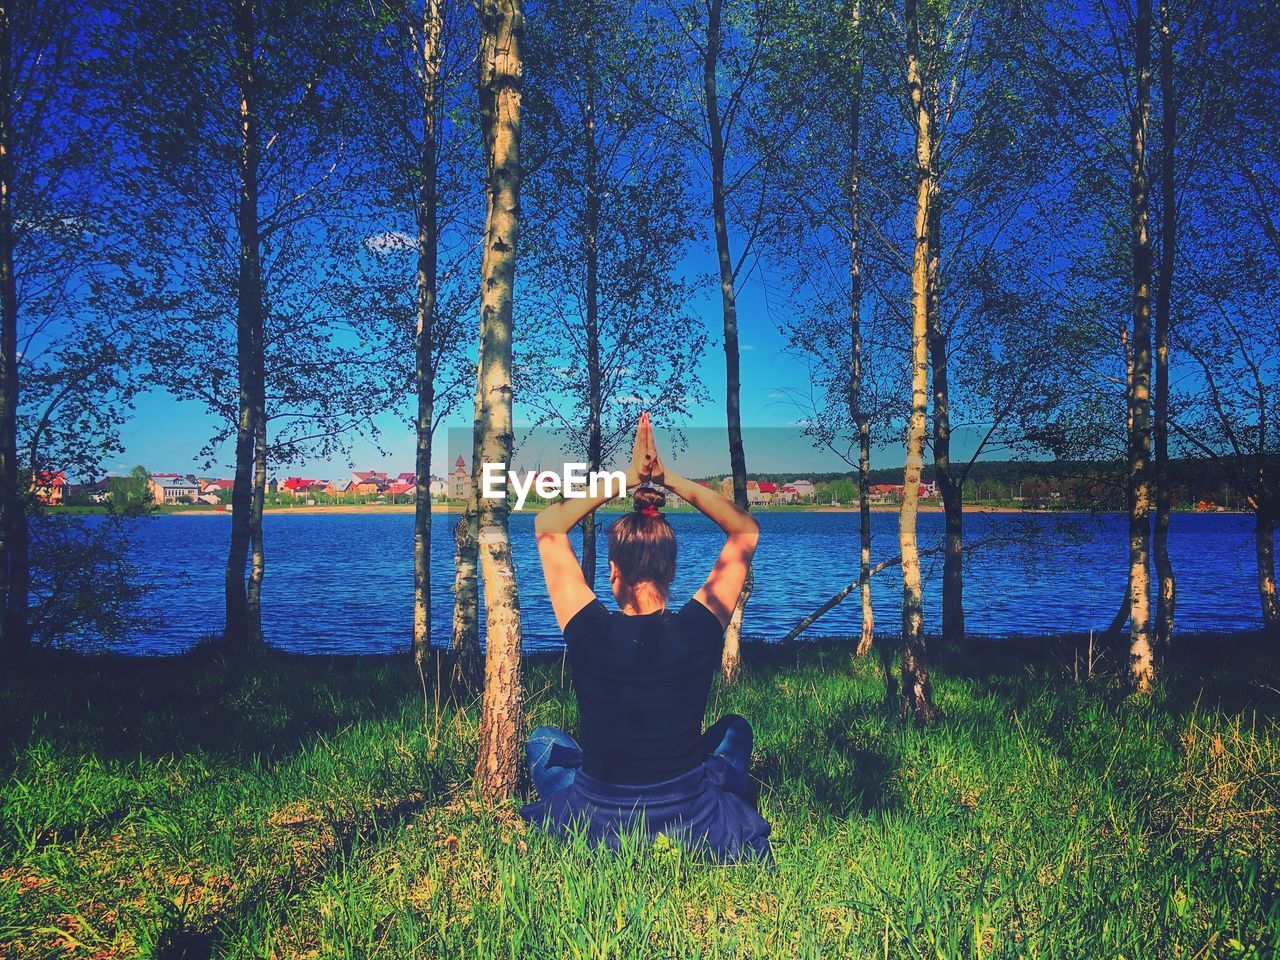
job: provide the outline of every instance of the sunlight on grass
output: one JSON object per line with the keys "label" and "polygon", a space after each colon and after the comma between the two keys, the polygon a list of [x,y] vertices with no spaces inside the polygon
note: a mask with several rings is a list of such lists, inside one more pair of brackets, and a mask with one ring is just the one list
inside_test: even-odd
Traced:
{"label": "sunlight on grass", "polygon": [[[707,867],[673,844],[629,841],[617,855],[553,841],[520,822],[514,804],[488,813],[469,794],[476,712],[429,705],[427,727],[412,671],[399,662],[267,660],[256,675],[239,677],[214,660],[90,668],[3,688],[8,743],[0,836],[0,939],[5,957],[225,956],[236,957],[923,957],[1272,956],[1280,947],[1276,839],[1280,834],[1280,731],[1261,701],[1233,699],[1231,681],[1171,683],[1152,705],[1133,705],[1100,680],[1073,686],[1045,664],[942,664],[935,680],[946,723],[927,732],[904,726],[884,706],[879,667],[824,648],[798,654],[793,664],[757,666],[740,687],[715,691],[710,712],[738,711],[754,720],[760,807],[773,822],[776,866]],[[559,661],[543,661],[530,670],[530,723],[575,723],[571,692],[560,686]]]}

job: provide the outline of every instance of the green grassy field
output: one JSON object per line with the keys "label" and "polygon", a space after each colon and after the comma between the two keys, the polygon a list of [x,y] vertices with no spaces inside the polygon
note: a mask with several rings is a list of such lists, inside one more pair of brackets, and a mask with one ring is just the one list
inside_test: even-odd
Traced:
{"label": "green grassy field", "polygon": [[[1074,683],[1071,657],[948,651],[937,659],[934,693],[947,719],[927,732],[904,726],[886,709],[879,660],[852,661],[840,644],[750,655],[745,683],[713,692],[712,714],[735,710],[753,720],[761,807],[774,824],[776,868],[702,866],[676,846],[632,844],[618,856],[554,842],[522,826],[512,806],[486,812],[469,792],[478,711],[425,702],[407,661],[265,658],[244,674],[205,654],[169,661],[44,661],[1,680],[0,958],[41,957],[999,957],[1272,957],[1280,953],[1280,727],[1276,653],[1222,639],[1179,665],[1150,704],[1129,703],[1104,677]],[[557,658],[528,668],[528,722],[575,726],[572,698]]]}

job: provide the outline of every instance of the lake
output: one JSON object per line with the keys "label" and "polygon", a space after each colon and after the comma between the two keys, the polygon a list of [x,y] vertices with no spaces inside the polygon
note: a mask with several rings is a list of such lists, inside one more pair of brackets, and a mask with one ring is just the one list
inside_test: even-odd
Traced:
{"label": "lake", "polygon": [[[308,653],[387,653],[408,649],[412,611],[412,514],[304,514],[270,513],[264,516],[267,563],[263,594],[264,631],[269,643],[285,651]],[[1019,541],[969,555],[964,595],[969,633],[992,638],[1101,629],[1111,621],[1122,595],[1127,560],[1126,519],[1120,515],[976,514],[966,519],[969,542],[1004,534]],[[147,516],[134,522],[134,561],[155,587],[147,599],[148,611],[162,615],[165,625],[138,636],[126,649],[139,653],[178,653],[222,628],[223,580],[230,525],[228,515]],[[755,590],[747,610],[743,633],[749,638],[776,639],[857,575],[857,513],[773,512],[759,511],[762,535],[755,565]],[[1248,630],[1260,626],[1251,516],[1224,514],[1177,514],[1172,517],[1170,547],[1179,583],[1177,629],[1190,632]],[[511,517],[527,650],[560,646],[536,556],[531,513]],[[702,583],[723,540],[719,530],[697,513],[670,513],[681,550],[672,601],[681,603]],[[454,515],[433,516],[433,642],[448,643],[452,612]],[[892,634],[900,623],[900,574],[893,566],[872,579],[877,624]],[[810,635],[853,635],[861,629],[856,593],[810,628]],[[873,562],[897,555],[897,513],[873,512]],[[941,557],[926,557],[922,562],[926,583],[926,630],[938,631]],[[942,530],[941,513],[920,514],[921,549],[938,544]],[[611,605],[602,537],[598,593]]]}

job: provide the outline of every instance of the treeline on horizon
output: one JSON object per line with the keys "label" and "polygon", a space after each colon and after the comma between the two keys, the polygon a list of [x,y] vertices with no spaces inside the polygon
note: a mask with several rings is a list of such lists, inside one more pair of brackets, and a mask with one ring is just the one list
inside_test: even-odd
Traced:
{"label": "treeline on horizon", "polygon": [[[890,569],[903,583],[898,695],[903,716],[933,720],[920,575],[921,552],[943,554],[941,636],[963,640],[965,556],[990,544],[965,538],[963,499],[991,456],[1122,464],[1130,559],[1117,623],[1129,625],[1131,687],[1149,693],[1175,628],[1177,585],[1166,542],[1183,460],[1211,463],[1254,517],[1261,623],[1280,632],[1274,565],[1280,324],[1276,312],[1280,241],[1280,22],[1271,3],[1162,1],[680,0],[615,4],[592,0],[377,0],[67,1],[0,8],[0,587],[5,656],[70,637],[126,635],[137,592],[120,539],[127,524],[81,525],[43,512],[36,491],[50,471],[100,477],[141,390],[200,404],[218,424],[202,455],[236,451],[222,640],[227,656],[244,660],[263,644],[260,594],[269,556],[261,519],[268,474],[292,464],[342,455],[395,412],[416,437],[415,602],[405,626],[420,670],[430,651],[430,464],[435,429],[453,411],[475,412],[471,462],[511,462],[516,405],[527,422],[559,431],[592,469],[623,458],[639,410],[677,430],[708,393],[698,374],[709,351],[724,358],[725,418],[735,500],[747,506],[739,312],[779,327],[811,377],[788,397],[814,444],[838,453],[856,474],[864,507],[885,445],[905,444],[897,552],[874,545],[865,508],[847,562],[862,608],[861,654],[876,634],[869,578]],[[453,603],[455,681],[483,695],[478,782],[488,798],[514,787],[521,719],[520,626],[504,503],[477,499],[459,520]],[[941,544],[917,542],[918,482],[929,471],[946,514]],[[599,530],[585,521],[582,569],[594,581]],[[724,677],[737,677],[740,617],[726,633]],[[477,578],[484,576],[486,655],[481,663]],[[698,249],[715,251],[712,272],[687,275]],[[720,310],[714,337],[697,317],[704,298]],[[952,451],[953,429],[979,439],[971,456]]]}
{"label": "treeline on horizon", "polygon": [[[967,499],[1016,499],[1028,494],[1020,489],[1026,481],[1044,481],[1031,495],[1033,499],[1048,497],[1055,492],[1078,507],[1123,508],[1127,473],[1126,462],[1118,460],[978,460],[973,463],[964,480],[965,489],[972,492]],[[1166,466],[1174,509],[1187,509],[1203,502],[1216,508],[1235,502],[1229,498],[1234,492],[1233,477],[1218,460],[1207,458],[1170,458]],[[818,471],[752,472],[751,479],[780,483],[805,478],[817,485],[841,482],[855,484],[859,481],[855,471]],[[903,466],[891,467],[874,467],[867,472],[869,485],[899,485],[902,481]],[[934,483],[938,476],[935,465],[926,462],[921,471],[921,482]],[[983,496],[983,489],[1000,494],[996,497]],[[852,495],[841,499],[856,500],[855,488]]]}

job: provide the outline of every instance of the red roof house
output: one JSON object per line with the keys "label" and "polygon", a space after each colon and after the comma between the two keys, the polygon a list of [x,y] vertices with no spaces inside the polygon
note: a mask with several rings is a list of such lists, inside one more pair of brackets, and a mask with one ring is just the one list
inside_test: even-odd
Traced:
{"label": "red roof house", "polygon": [[31,489],[32,494],[41,502],[47,504],[59,504],[63,502],[67,485],[64,471],[45,472],[36,472],[32,478]]}
{"label": "red roof house", "polygon": [[322,485],[321,481],[299,477],[288,477],[281,486],[281,491],[290,495],[298,496],[308,492],[316,485]]}

